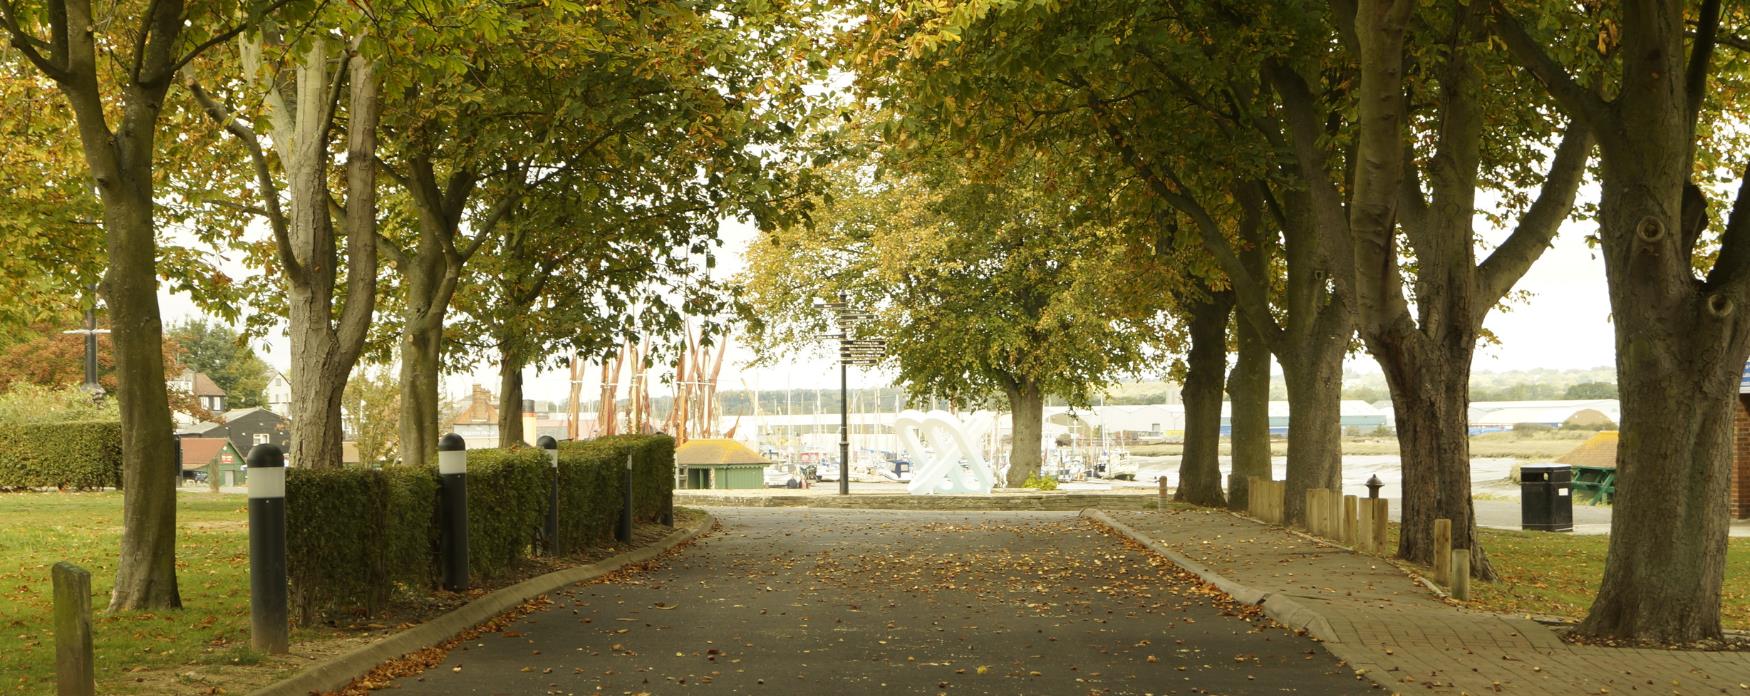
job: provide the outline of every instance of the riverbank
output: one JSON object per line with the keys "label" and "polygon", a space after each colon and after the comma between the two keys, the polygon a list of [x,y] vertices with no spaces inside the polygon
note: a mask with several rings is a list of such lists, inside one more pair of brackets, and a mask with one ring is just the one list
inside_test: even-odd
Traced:
{"label": "riverbank", "polygon": [[[1510,431],[1481,434],[1469,438],[1472,458],[1507,458],[1531,461],[1548,461],[1567,453],[1595,434],[1595,431],[1577,430],[1552,430],[1532,433]],[[1346,455],[1395,455],[1399,453],[1399,444],[1394,436],[1346,436],[1341,439],[1341,450]],[[1154,445],[1136,445],[1126,448],[1134,456],[1177,456],[1182,454],[1182,446],[1179,442]],[[1272,438],[1271,447],[1273,456],[1285,456],[1287,452],[1286,438]],[[1221,442],[1221,453],[1225,456],[1231,454],[1231,441],[1225,438]]]}

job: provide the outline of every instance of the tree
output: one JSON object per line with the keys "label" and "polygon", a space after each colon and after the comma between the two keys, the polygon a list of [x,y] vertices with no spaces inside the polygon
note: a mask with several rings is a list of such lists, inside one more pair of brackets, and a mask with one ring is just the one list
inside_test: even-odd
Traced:
{"label": "tree", "polygon": [[74,117],[86,167],[98,187],[108,263],[102,286],[114,327],[123,442],[124,521],[117,575],[110,610],[177,608],[181,603],[176,584],[174,458],[162,352],[162,329],[157,300],[157,248],[153,193],[158,131],[168,92],[179,70],[205,50],[242,32],[261,15],[272,11],[285,1],[187,5],[183,0],[107,5],[99,16],[90,0],[0,1],[0,22],[17,51],[62,93]]}
{"label": "tree", "polygon": [[7,192],[6,216],[0,218],[0,247],[7,250],[0,258],[0,294],[9,300],[0,306],[0,345],[32,338],[32,328],[49,321],[69,321],[97,298],[90,288],[100,279],[102,263],[102,231],[96,222],[100,212],[78,151],[65,145],[78,136],[64,104],[57,101],[54,86],[18,57],[5,53],[0,56],[0,137],[8,146],[0,151],[0,189]]}
{"label": "tree", "polygon": [[206,374],[216,385],[226,391],[228,408],[244,408],[262,405],[264,389],[270,380],[269,367],[254,353],[243,336],[224,325],[201,319],[192,319],[169,330],[167,338],[180,348],[180,364],[185,368]]}
{"label": "tree", "polygon": [[[234,86],[229,95],[214,95],[196,83],[191,89],[205,112],[246,150],[260,207],[255,210],[269,223],[274,247],[269,264],[282,279],[291,346],[291,451],[300,467],[338,467],[342,460],[341,404],[347,379],[362,352],[373,313],[377,280],[377,169],[375,165],[380,109],[380,45],[366,41],[368,22],[384,18],[393,26],[394,8],[378,8],[385,18],[356,16],[351,6],[322,14],[309,21],[330,29],[280,36],[290,30],[271,25],[238,41],[240,79],[221,75],[222,84]],[[337,132],[344,132],[345,164],[331,165]],[[344,260],[337,249],[344,236],[346,251]],[[257,134],[264,125],[269,139]],[[331,64],[330,53],[341,53]]]}
{"label": "tree", "polygon": [[400,389],[392,370],[384,367],[363,366],[355,369],[355,373],[347,380],[342,401],[346,427],[354,443],[360,464],[366,467],[392,461],[397,457],[398,425],[400,406]]}
{"label": "tree", "polygon": [[[1492,28],[1526,72],[1542,84],[1567,115],[1596,134],[1601,162],[1601,197],[1597,218],[1616,332],[1617,382],[1623,393],[1616,497],[1604,578],[1578,634],[1595,638],[1672,643],[1722,638],[1720,612],[1728,520],[1726,499],[1738,381],[1750,349],[1750,326],[1742,309],[1750,304],[1750,169],[1727,161],[1719,146],[1727,137],[1706,123],[1741,123],[1744,59],[1715,57],[1716,46],[1746,20],[1743,8],[1708,0],[1695,5],[1675,0],[1624,0],[1597,7],[1491,2]],[[1710,199],[1727,197],[1702,186],[1734,177],[1741,179],[1729,215],[1710,212]],[[1552,26],[1596,44],[1580,51],[1532,32]],[[1599,74],[1599,85],[1586,85],[1575,74]]]}
{"label": "tree", "polygon": [[1143,367],[1148,354],[1145,346],[1159,340],[1162,304],[1169,295],[1173,260],[1164,249],[1159,259],[1130,245],[1098,189],[1058,186],[1074,177],[1049,168],[1043,158],[977,165],[948,160],[886,172],[873,181],[850,165],[837,171],[830,197],[807,223],[768,231],[752,247],[742,290],[750,308],[753,342],[767,355],[815,344],[828,323],[814,299],[835,296],[878,317],[868,330],[887,340],[888,355],[914,398],[941,398],[967,406],[998,396],[1007,400],[1014,421],[1007,484],[1016,487],[1040,471],[1043,403],[1048,394],[1084,406],[1108,380]]}
{"label": "tree", "polygon": [[1618,399],[1618,392],[1616,384],[1608,382],[1582,382],[1568,387],[1562,398],[1570,400]]}
{"label": "tree", "polygon": [[[384,119],[397,135],[383,158],[384,171],[402,187],[414,225],[404,234],[392,234],[379,245],[400,276],[402,310],[403,458],[412,465],[428,463],[437,440],[436,400],[447,312],[468,263],[493,239],[526,196],[575,181],[588,199],[624,202],[647,186],[682,188],[703,185],[716,202],[728,198],[753,218],[767,216],[779,191],[767,177],[746,174],[764,171],[775,145],[791,138],[795,128],[782,121],[789,114],[766,88],[775,71],[788,70],[793,33],[784,12],[761,1],[710,9],[666,1],[647,5],[579,8],[569,4],[469,7],[471,23],[442,32],[442,40],[415,34],[416,47],[435,54],[400,82],[392,82]],[[648,159],[663,176],[637,187],[618,189]],[[685,251],[702,254],[709,238],[694,238]],[[607,184],[590,179],[598,169],[608,171]],[[674,253],[653,247],[644,253]]]}

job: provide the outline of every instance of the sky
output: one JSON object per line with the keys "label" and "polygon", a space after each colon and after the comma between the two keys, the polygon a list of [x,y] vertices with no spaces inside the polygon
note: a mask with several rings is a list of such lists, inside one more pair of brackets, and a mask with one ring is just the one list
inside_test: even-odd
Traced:
{"label": "sky", "polygon": [[[1613,339],[1602,259],[1585,241],[1595,226],[1590,220],[1567,222],[1555,241],[1515,288],[1529,296],[1511,303],[1507,311],[1495,310],[1485,321],[1485,327],[1499,337],[1499,344],[1479,347],[1473,372],[1543,369],[1585,369],[1613,365]],[[769,367],[749,368],[754,355],[743,346],[732,345],[719,381],[719,390],[836,388],[840,381],[835,356],[791,360]],[[719,264],[713,275],[725,278],[744,269],[742,253],[758,234],[750,224],[731,220],[720,224]],[[563,399],[569,391],[569,373],[563,370],[543,374],[531,369],[525,373],[525,398],[550,401]],[[478,383],[496,391],[499,380],[495,365],[481,364],[472,373],[446,376],[443,392],[460,400]],[[186,297],[160,289],[165,323],[201,316],[199,309]],[[289,366],[289,341],[282,335],[274,335],[257,344],[270,364],[283,371]],[[848,379],[853,388],[891,385],[892,373],[853,368]],[[1378,367],[1368,355],[1351,356],[1346,367],[1350,372],[1377,373]],[[1491,247],[1506,237],[1504,230],[1485,230],[1483,242]],[[1597,197],[1595,185],[1582,188],[1581,199]],[[593,393],[600,387],[586,375],[585,395]],[[651,394],[660,397],[670,390],[659,385]]]}

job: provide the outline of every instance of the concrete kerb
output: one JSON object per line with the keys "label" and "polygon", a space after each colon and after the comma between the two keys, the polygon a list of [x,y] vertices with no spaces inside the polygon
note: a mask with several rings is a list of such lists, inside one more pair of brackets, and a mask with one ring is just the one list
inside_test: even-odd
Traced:
{"label": "concrete kerb", "polygon": [[337,690],[383,663],[442,642],[538,596],[552,592],[569,585],[590,580],[634,564],[644,562],[697,537],[715,526],[715,518],[708,513],[697,526],[676,530],[655,544],[585,565],[549,573],[494,591],[437,618],[370,644],[312,665],[283,680],[251,692],[251,696],[304,696],[313,693]]}
{"label": "concrete kerb", "polygon": [[1237,601],[1261,606],[1266,616],[1292,629],[1303,630],[1310,636],[1325,643],[1339,643],[1340,639],[1323,616],[1288,596],[1277,593],[1267,593],[1231,580],[1165,546],[1097,509],[1086,509],[1080,514],[1140,544],[1214,586]]}

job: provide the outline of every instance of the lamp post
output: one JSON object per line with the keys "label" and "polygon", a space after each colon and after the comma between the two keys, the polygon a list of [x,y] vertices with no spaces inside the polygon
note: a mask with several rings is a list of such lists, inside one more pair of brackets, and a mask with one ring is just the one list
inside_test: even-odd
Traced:
{"label": "lamp post", "polygon": [[97,328],[95,311],[97,299],[97,284],[89,286],[90,294],[84,313],[85,326],[81,329],[67,330],[62,334],[83,335],[85,343],[84,378],[84,389],[95,399],[103,397],[104,392],[98,381],[97,358],[97,335],[102,334],[110,334],[110,330]]}
{"label": "lamp post", "polygon": [[841,394],[841,405],[839,495],[849,495],[850,463],[848,381],[848,367],[853,365],[865,367],[871,367],[879,363],[885,349],[885,339],[860,339],[852,337],[857,323],[872,319],[875,313],[852,308],[846,301],[843,293],[839,293],[837,302],[828,302],[817,299],[815,306],[832,310],[835,314],[838,334],[824,334],[823,338],[840,340]]}

